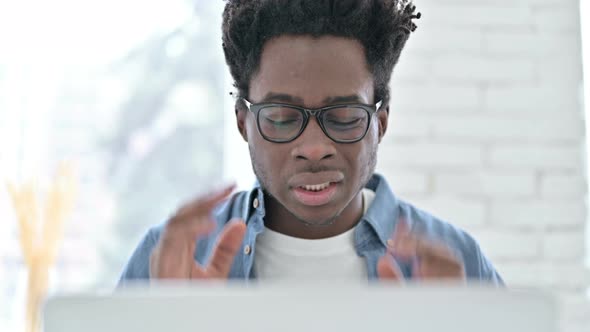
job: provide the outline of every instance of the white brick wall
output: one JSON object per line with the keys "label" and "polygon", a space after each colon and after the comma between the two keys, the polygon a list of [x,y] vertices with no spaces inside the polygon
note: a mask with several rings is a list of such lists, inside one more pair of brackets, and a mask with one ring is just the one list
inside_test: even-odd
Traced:
{"label": "white brick wall", "polygon": [[[437,216],[443,217],[458,226],[468,229],[479,229],[486,226],[486,204],[480,200],[459,197],[448,195],[434,195],[427,197],[420,197],[407,194],[402,194],[403,197],[416,206]],[[393,185],[395,191],[397,187],[394,181]]]}
{"label": "white brick wall", "polygon": [[517,171],[481,171],[479,172],[456,172],[450,173],[440,172],[435,176],[434,187],[436,191],[459,194],[463,195],[467,197],[471,196],[488,197],[500,196],[505,198],[509,197],[516,198],[533,196],[535,191],[535,175],[529,172]]}
{"label": "white brick wall", "polygon": [[492,225],[502,226],[507,228],[522,229],[571,228],[573,227],[583,229],[585,222],[585,205],[583,199],[562,201],[548,200],[519,200],[512,199],[501,202],[494,202],[490,203],[491,208],[489,218]]}
{"label": "white brick wall", "polygon": [[542,244],[543,245],[542,252],[544,259],[549,260],[547,261],[564,262],[568,261],[574,263],[585,255],[585,243],[586,235],[574,229],[570,230],[553,231],[544,236]]}
{"label": "white brick wall", "polygon": [[460,167],[465,167],[469,168],[483,165],[483,152],[481,148],[475,145],[459,144],[448,144],[442,143],[431,142],[427,143],[386,144],[381,145],[381,158],[382,164],[406,166],[413,168],[432,168],[445,167],[449,168]]}
{"label": "white brick wall", "polygon": [[585,131],[580,92],[582,77],[579,6],[575,0],[415,0],[423,15],[394,72],[389,130],[380,148],[378,169],[386,175],[399,195],[427,210],[464,228],[473,234],[510,286],[517,288],[537,287],[558,293],[562,300],[562,331],[590,331],[590,305],[583,295],[590,282],[590,275],[585,265],[587,209],[586,204]]}
{"label": "white brick wall", "polygon": [[559,174],[555,175],[551,174],[546,174],[541,178],[540,191],[541,196],[551,198],[555,197],[569,198],[581,197],[585,194],[586,190],[584,179],[580,174]]}
{"label": "white brick wall", "polygon": [[518,116],[521,111],[525,117],[531,112],[540,113],[569,114],[567,113],[579,114],[579,100],[572,95],[576,88],[575,84],[555,86],[548,82],[546,83],[539,83],[532,86],[522,86],[517,89],[509,86],[489,87],[483,91],[484,99],[483,111],[498,113],[504,116],[509,115]]}
{"label": "white brick wall", "polygon": [[[573,171],[581,168],[583,157],[583,151],[581,147],[575,144],[568,144],[550,145],[546,144],[526,145],[517,145],[507,142],[494,145],[490,150],[490,166],[500,168],[513,168],[533,170],[560,169]],[[531,113],[531,117],[537,117]]]}

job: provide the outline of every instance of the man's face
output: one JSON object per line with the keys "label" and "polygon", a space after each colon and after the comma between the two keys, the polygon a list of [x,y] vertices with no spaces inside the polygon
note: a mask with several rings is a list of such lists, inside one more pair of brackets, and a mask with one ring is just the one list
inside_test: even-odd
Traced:
{"label": "man's face", "polygon": [[[372,116],[368,133],[361,141],[350,144],[336,143],[325,135],[315,118],[311,117],[303,133],[294,141],[287,143],[275,143],[265,140],[258,131],[254,114],[241,110],[238,114],[238,125],[244,138],[248,141],[254,171],[266,192],[272,196],[291,214],[309,224],[320,224],[329,222],[340,215],[368,181],[375,168],[377,146],[385,130],[387,122],[387,112],[382,111]],[[280,36],[267,42],[262,52],[259,71],[251,78],[248,100],[253,103],[271,102],[292,104],[309,108],[318,108],[334,104],[351,103],[375,104],[373,78],[368,69],[362,45],[357,41],[340,37],[326,36],[317,39],[307,36]]]}

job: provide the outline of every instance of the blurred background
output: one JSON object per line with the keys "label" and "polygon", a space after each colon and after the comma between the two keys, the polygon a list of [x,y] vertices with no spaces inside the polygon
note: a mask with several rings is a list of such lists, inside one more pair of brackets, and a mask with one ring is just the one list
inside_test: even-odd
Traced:
{"label": "blurred background", "polygon": [[[224,2],[217,0],[118,1],[56,0],[49,3],[29,0],[0,1],[0,331],[22,331],[27,273],[20,248],[16,216],[4,183],[37,179],[42,186],[50,181],[60,160],[74,161],[79,183],[75,208],[68,220],[56,267],[51,272],[50,292],[113,288],[132,250],[149,227],[163,221],[183,200],[232,180],[245,190],[254,182],[247,147],[237,135],[230,92],[232,88],[221,47],[221,14]],[[590,100],[590,88],[583,86],[583,62],[590,81],[590,0],[415,0],[422,17],[393,75],[390,129],[380,148],[378,168],[388,179],[399,196],[473,233],[510,286],[517,288],[535,287],[558,293],[562,302],[562,331],[590,331],[590,308],[587,291],[590,284],[587,183],[588,160],[584,99]]]}

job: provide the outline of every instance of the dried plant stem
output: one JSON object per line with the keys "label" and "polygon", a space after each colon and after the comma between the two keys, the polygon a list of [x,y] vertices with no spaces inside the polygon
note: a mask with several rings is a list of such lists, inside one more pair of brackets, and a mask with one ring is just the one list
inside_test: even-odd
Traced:
{"label": "dried plant stem", "polygon": [[72,166],[65,163],[60,163],[56,176],[47,193],[44,204],[40,204],[37,192],[38,185],[34,182],[25,184],[20,188],[8,183],[8,190],[12,199],[18,221],[21,247],[24,259],[28,269],[28,284],[26,318],[26,332],[38,332],[40,328],[40,314],[41,304],[48,290],[49,280],[49,270],[55,264],[60,243],[63,236],[64,221],[73,208],[76,189]]}
{"label": "dried plant stem", "polygon": [[48,284],[49,280],[48,276],[49,268],[40,264],[34,264],[29,270],[26,315],[26,332],[38,332],[40,329],[40,323],[41,315],[40,311],[42,302],[48,289]]}

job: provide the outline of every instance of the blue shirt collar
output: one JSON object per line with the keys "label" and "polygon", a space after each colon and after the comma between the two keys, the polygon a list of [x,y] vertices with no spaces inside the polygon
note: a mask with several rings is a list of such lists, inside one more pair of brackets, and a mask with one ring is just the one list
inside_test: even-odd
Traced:
{"label": "blue shirt collar", "polygon": [[[375,172],[365,187],[375,192],[375,198],[365,214],[357,226],[363,223],[368,224],[372,230],[377,236],[383,246],[387,246],[387,240],[391,237],[399,216],[399,212],[398,201],[384,177]],[[252,220],[262,221],[265,214],[265,210],[264,193],[258,181],[257,181],[252,189],[246,197],[248,202],[244,207],[244,216],[251,216],[256,213],[261,218],[243,218],[248,221],[249,227],[255,227],[260,233],[262,226],[261,224],[251,225]]]}

